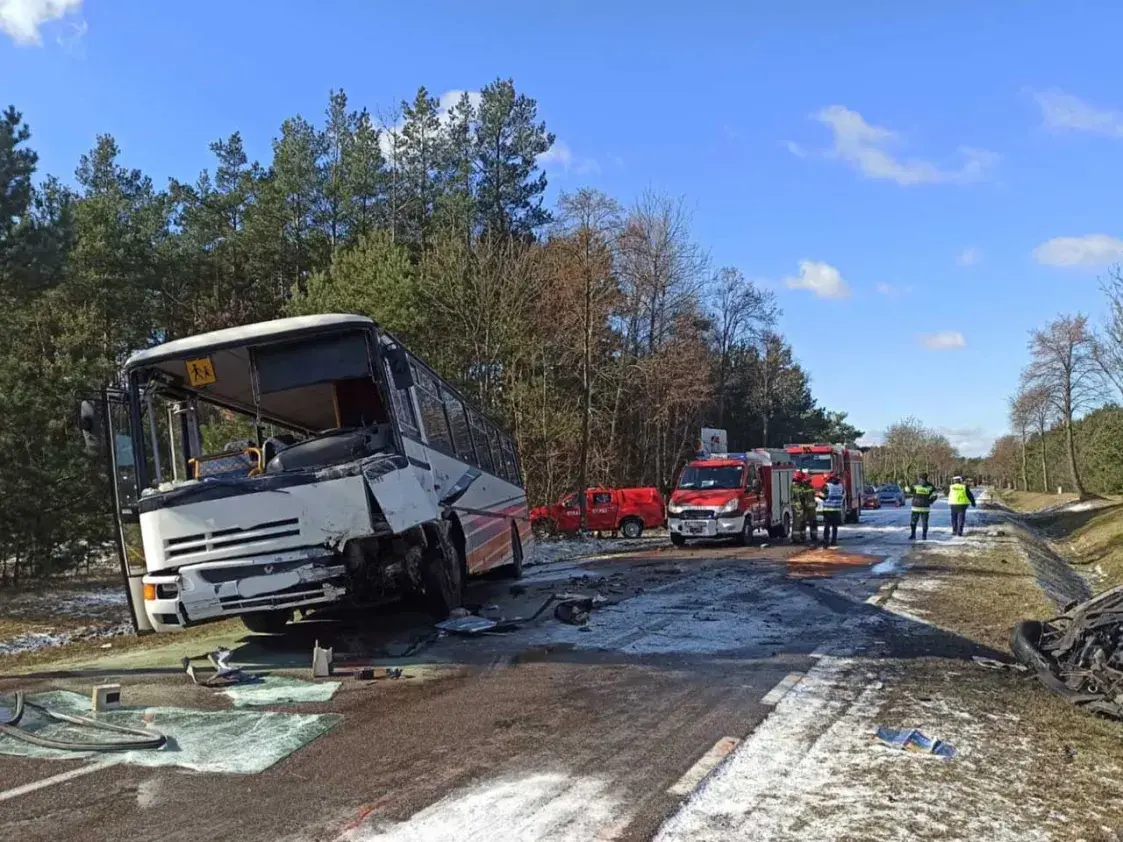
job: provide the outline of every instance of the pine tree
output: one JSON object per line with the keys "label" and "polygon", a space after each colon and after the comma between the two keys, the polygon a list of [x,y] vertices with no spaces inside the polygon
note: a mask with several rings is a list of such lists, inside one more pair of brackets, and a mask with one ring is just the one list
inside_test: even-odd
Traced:
{"label": "pine tree", "polygon": [[488,232],[504,235],[529,236],[550,220],[550,214],[542,205],[547,183],[545,173],[539,170],[538,158],[549,150],[556,138],[542,122],[537,122],[537,102],[525,95],[517,93],[512,80],[498,80],[482,88],[475,139],[476,164],[478,175],[477,199],[482,224]]}

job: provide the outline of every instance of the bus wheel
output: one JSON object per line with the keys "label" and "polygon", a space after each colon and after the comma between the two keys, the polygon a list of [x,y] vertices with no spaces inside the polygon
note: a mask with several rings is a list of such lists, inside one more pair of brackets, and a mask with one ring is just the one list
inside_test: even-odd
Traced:
{"label": "bus wheel", "polygon": [[640,538],[643,532],[643,522],[636,518],[628,518],[620,525],[620,530],[625,538],[630,539],[636,539]]}
{"label": "bus wheel", "polygon": [[242,615],[241,620],[248,631],[257,634],[283,634],[288,623],[294,614],[291,610],[277,610],[273,611],[254,612]]}
{"label": "bus wheel", "polygon": [[463,582],[459,556],[444,524],[439,524],[431,531],[427,529],[426,533],[430,540],[423,556],[422,567],[422,582],[426,606],[431,614],[438,619],[445,619],[455,609],[461,606]]}
{"label": "bus wheel", "polygon": [[518,579],[522,577],[523,573],[524,554],[521,542],[521,538],[514,523],[511,524],[512,563],[502,568],[507,578]]}

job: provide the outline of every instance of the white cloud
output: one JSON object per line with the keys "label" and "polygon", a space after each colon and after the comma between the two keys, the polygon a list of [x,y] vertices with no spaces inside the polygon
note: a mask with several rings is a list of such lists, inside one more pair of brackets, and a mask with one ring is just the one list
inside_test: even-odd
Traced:
{"label": "white cloud", "polygon": [[830,128],[833,135],[833,148],[826,154],[848,163],[869,178],[889,180],[903,186],[939,183],[953,183],[964,184],[979,181],[999,157],[985,150],[963,146],[958,149],[965,161],[957,169],[943,169],[929,161],[918,159],[898,160],[887,149],[900,138],[896,133],[886,128],[867,123],[860,113],[839,105],[831,105],[811,116]]}
{"label": "white cloud", "polygon": [[1037,246],[1032,253],[1033,258],[1041,264],[1057,267],[1086,266],[1101,266],[1123,259],[1123,240],[1106,234],[1090,234],[1082,236],[1059,237],[1053,238]]}
{"label": "white cloud", "polygon": [[0,31],[8,34],[17,45],[42,45],[40,27],[45,23],[60,19],[80,9],[83,0],[0,0]]}
{"label": "white cloud", "polygon": [[850,297],[851,291],[838,269],[824,262],[801,260],[799,264],[799,277],[788,276],[783,281],[789,289],[805,289],[811,291],[816,297],[828,299],[844,299]]}
{"label": "white cloud", "polygon": [[808,153],[806,149],[801,145],[789,140],[785,144],[788,151],[795,156],[799,158],[806,158]]}
{"label": "white cloud", "polygon": [[962,333],[955,331],[942,331],[932,334],[924,334],[919,337],[921,343],[926,349],[936,351],[960,349],[966,347],[966,341]]}
{"label": "white cloud", "polygon": [[979,427],[965,428],[937,427],[935,431],[945,436],[953,447],[964,457],[979,457],[988,455],[997,436]]}
{"label": "white cloud", "polygon": [[957,264],[964,267],[974,265],[980,262],[982,257],[982,253],[980,249],[976,247],[970,247],[964,249],[958,253],[956,260]]}
{"label": "white cloud", "polygon": [[578,175],[596,174],[600,172],[600,165],[595,159],[575,156],[570,147],[565,141],[555,140],[554,144],[544,153],[538,156],[537,163],[545,169],[553,169],[565,172],[572,172]]}
{"label": "white cloud", "polygon": [[911,287],[903,287],[887,283],[880,283],[876,285],[876,291],[883,296],[893,299],[897,299],[911,291]]}
{"label": "white cloud", "polygon": [[1041,110],[1044,123],[1050,129],[1078,131],[1123,138],[1123,113],[1094,106],[1074,96],[1055,89],[1033,93],[1034,97]]}

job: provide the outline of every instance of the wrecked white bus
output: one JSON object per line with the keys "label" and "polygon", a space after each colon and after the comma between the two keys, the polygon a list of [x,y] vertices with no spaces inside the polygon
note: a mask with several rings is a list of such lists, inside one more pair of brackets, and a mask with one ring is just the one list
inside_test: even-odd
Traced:
{"label": "wrecked white bus", "polygon": [[[513,441],[396,339],[362,316],[330,314],[282,319],[175,340],[134,354],[124,366],[123,384],[82,405],[81,424],[87,443],[106,452],[118,526],[121,562],[137,632],[166,632],[237,615],[254,632],[278,632],[299,611],[332,605],[373,606],[401,596],[416,596],[439,618],[460,605],[465,577],[503,567],[517,577],[533,541],[518,457]],[[215,435],[233,430],[246,434],[223,443]]]}

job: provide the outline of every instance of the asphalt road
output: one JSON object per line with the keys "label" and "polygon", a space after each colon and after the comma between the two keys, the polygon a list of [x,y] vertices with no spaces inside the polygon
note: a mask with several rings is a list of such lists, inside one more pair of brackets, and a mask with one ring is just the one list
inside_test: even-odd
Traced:
{"label": "asphalt road", "polygon": [[[401,612],[337,623],[301,623],[284,639],[245,638],[238,642],[236,661],[304,667],[290,675],[307,678],[312,640],[331,643],[353,663],[406,666],[404,679],[367,682],[346,678],[330,702],[268,708],[282,712],[340,714],[337,727],[258,774],[229,774],[117,764],[93,769],[82,761],[0,756],[0,838],[26,840],[429,840],[651,839],[665,820],[680,808],[691,783],[670,791],[716,743],[745,737],[766,717],[790,674],[805,672],[825,646],[872,636],[879,622],[876,592],[895,574],[907,549],[908,509],[865,512],[861,524],[841,529],[839,551],[806,553],[799,547],[662,546],[590,561],[558,563],[532,569],[516,588],[500,580],[477,583],[469,597],[507,617],[529,615],[549,595],[560,591],[599,592],[613,604],[594,610],[587,631],[561,623],[550,612],[506,635],[436,639],[425,619]],[[127,705],[228,710],[229,700],[178,675],[145,674],[144,667],[175,667],[156,653],[120,673]],[[86,694],[117,667],[62,678],[47,675],[0,678],[0,700],[13,690],[69,689]],[[941,500],[933,515],[931,541],[950,539],[949,513]]]}

